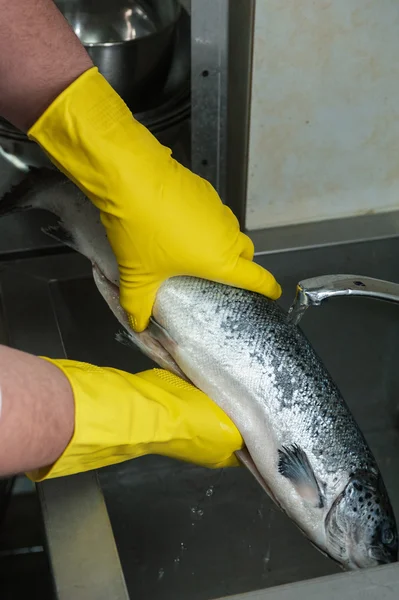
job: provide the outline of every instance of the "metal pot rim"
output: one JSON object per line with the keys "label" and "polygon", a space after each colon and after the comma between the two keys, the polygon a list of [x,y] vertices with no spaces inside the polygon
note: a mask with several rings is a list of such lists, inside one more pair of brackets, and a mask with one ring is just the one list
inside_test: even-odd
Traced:
{"label": "metal pot rim", "polygon": [[[82,44],[85,48],[117,47],[131,45],[140,41],[144,39],[151,39],[160,35],[167,31],[170,27],[174,27],[179,20],[183,8],[179,1],[180,0],[175,0],[175,13],[173,19],[168,23],[162,26],[161,28],[154,32],[149,33],[144,36],[137,38],[129,40],[121,40],[113,42],[84,42],[80,40]],[[57,5],[58,8],[63,15],[61,8]]]}
{"label": "metal pot rim", "polygon": [[[128,40],[123,40],[112,42],[95,42],[85,43],[81,42],[84,47],[87,48],[115,47],[132,45],[136,43],[145,39],[150,39],[160,35],[166,31],[169,27],[174,27],[178,20],[172,22],[163,28],[155,32],[153,32],[139,38]],[[180,15],[180,8],[179,13]]]}

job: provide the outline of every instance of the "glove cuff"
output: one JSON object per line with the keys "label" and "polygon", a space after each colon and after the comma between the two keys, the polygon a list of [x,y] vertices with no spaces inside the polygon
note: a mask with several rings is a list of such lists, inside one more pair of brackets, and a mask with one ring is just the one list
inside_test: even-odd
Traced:
{"label": "glove cuff", "polygon": [[152,441],[156,439],[156,428],[160,410],[159,405],[150,405],[143,396],[138,385],[138,377],[114,369],[97,367],[89,364],[70,360],[53,360],[46,357],[40,357],[55,365],[62,371],[72,387],[75,405],[75,426],[72,438],[61,456],[53,465],[27,473],[30,479],[37,481],[86,471],[117,463],[152,452]]}

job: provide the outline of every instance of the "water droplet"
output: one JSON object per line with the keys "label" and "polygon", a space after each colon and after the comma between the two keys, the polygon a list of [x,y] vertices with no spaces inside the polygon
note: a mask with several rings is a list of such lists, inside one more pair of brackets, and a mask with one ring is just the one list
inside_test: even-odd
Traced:
{"label": "water droplet", "polygon": [[201,509],[197,506],[198,507],[193,507],[191,508],[191,512],[194,516],[201,517],[203,516],[203,510]]}
{"label": "water droplet", "polygon": [[158,581],[160,581],[164,576],[165,572],[163,568],[160,568],[158,572]]}
{"label": "water droplet", "polygon": [[209,497],[213,495],[214,491],[214,487],[212,486],[211,486],[207,489],[206,494],[206,496]]}
{"label": "water droplet", "polygon": [[266,551],[266,553],[263,557],[264,568],[266,568],[267,570],[270,561],[271,555],[271,546],[269,545]]}

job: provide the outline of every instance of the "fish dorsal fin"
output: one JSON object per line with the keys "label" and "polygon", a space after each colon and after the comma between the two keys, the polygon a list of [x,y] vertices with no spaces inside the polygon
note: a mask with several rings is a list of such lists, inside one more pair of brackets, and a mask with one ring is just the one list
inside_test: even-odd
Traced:
{"label": "fish dorsal fin", "polygon": [[284,446],[278,450],[279,458],[279,462],[278,467],[279,473],[291,481],[299,495],[316,507],[321,508],[324,506],[324,499],[318,481],[306,454],[296,443],[290,446]]}

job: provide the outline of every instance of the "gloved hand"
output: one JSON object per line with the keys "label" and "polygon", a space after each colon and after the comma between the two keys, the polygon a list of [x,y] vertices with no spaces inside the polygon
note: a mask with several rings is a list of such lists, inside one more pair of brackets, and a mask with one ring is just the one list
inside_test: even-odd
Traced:
{"label": "gloved hand", "polygon": [[211,468],[234,466],[239,464],[233,453],[244,445],[241,435],[231,421],[219,407],[202,392],[169,372],[159,369],[150,370],[135,375],[111,368],[101,368],[81,362],[44,358],[63,371],[73,390],[75,405],[75,427],[72,439],[60,458],[52,466],[26,474],[34,481],[63,476],[98,468],[148,454],[163,455]]}
{"label": "gloved hand", "polygon": [[129,315],[132,327],[137,331],[145,329],[149,320],[158,287],[166,278],[177,275],[190,275],[214,280],[261,293],[275,300],[282,294],[280,287],[272,275],[252,261],[254,250],[251,240],[240,231],[238,221],[230,210],[224,205],[211,185],[172,159],[170,150],[160,144],[146,128],[136,121],[122,100],[94,66],[84,73],[55,100],[28,132],[29,137],[39,144],[57,167],[73,180],[101,211],[101,218],[119,265],[121,305]]}

